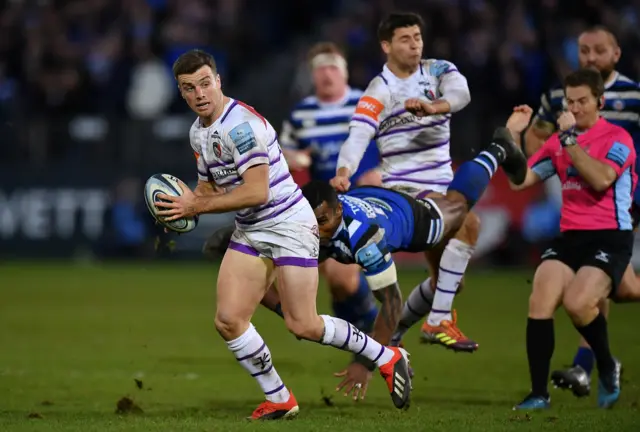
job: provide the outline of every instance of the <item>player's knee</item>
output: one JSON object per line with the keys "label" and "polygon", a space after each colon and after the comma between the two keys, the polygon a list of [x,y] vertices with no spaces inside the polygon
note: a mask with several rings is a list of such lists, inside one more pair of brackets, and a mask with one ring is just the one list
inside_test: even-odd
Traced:
{"label": "player's knee", "polygon": [[314,317],[308,317],[302,318],[294,317],[285,313],[285,322],[287,329],[297,337],[302,339],[314,341],[318,341],[322,338],[323,328],[322,320],[317,315]]}
{"label": "player's knee", "polygon": [[556,307],[555,302],[547,296],[544,290],[538,289],[534,289],[531,294],[529,298],[529,317],[535,319],[547,319],[552,317]]}
{"label": "player's knee", "polygon": [[451,236],[459,231],[463,226],[468,212],[465,202],[446,200],[438,201],[438,204],[443,216],[445,227],[445,236]]}
{"label": "player's knee", "polygon": [[569,288],[565,293],[562,300],[563,307],[573,322],[580,325],[586,325],[593,317],[594,313],[597,314],[597,306],[600,299],[587,295],[576,289]]}
{"label": "player's knee", "polygon": [[216,329],[225,340],[231,340],[241,335],[247,324],[246,321],[233,314],[232,314],[217,310],[214,321]]}

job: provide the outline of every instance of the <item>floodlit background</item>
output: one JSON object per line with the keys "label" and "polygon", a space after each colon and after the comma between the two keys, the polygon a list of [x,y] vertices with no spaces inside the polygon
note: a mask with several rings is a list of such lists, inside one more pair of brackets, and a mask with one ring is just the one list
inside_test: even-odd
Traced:
{"label": "floodlit background", "polygon": [[[214,54],[226,93],[253,106],[278,129],[295,102],[313,91],[305,58],[309,46],[324,39],[336,42],[347,50],[352,87],[364,88],[385,62],[374,33],[383,14],[398,9],[419,12],[426,21],[424,56],[451,60],[469,81],[473,102],[452,118],[452,151],[457,162],[471,157],[516,104],[528,103],[537,110],[540,94],[577,66],[577,34],[592,24],[605,24],[614,30],[623,49],[619,70],[633,79],[640,80],[640,0],[395,0],[0,0],[0,259],[0,430],[244,430],[247,426],[237,423],[260,399],[257,388],[235,363],[213,329],[215,265],[202,260],[200,252],[204,239],[217,228],[233,222],[233,215],[203,216],[196,231],[179,237],[160,235],[143,204],[142,186],[151,173],[169,172],[194,185],[197,171],[187,138],[194,117],[180,98],[169,68],[180,53],[196,47]],[[348,359],[290,337],[279,319],[259,310],[256,320],[303,407],[306,420],[281,427],[296,430],[377,430],[381,425],[426,430],[508,430],[549,427],[559,430],[636,430],[640,352],[636,306],[614,307],[611,329],[614,350],[627,366],[626,396],[613,414],[593,413],[594,400],[574,401],[569,395],[552,393],[561,409],[541,418],[513,417],[507,410],[529,390],[523,340],[529,282],[541,248],[557,232],[558,189],[551,183],[521,194],[511,193],[503,176],[498,175],[476,209],[483,219],[482,234],[465,292],[456,302],[462,330],[480,343],[480,351],[472,356],[456,356],[437,347],[418,346],[416,328],[407,337],[416,370],[414,407],[403,417],[391,411],[382,383],[374,383],[368,401],[358,408],[338,398],[325,404],[320,394],[332,394],[333,373]],[[560,311],[555,367],[570,363],[578,337]],[[425,277],[420,256],[404,257],[401,283],[405,293]],[[128,394],[145,413],[133,421],[114,418],[115,401]],[[319,308],[329,310],[326,289],[320,287]],[[156,252],[156,241],[167,246]]]}

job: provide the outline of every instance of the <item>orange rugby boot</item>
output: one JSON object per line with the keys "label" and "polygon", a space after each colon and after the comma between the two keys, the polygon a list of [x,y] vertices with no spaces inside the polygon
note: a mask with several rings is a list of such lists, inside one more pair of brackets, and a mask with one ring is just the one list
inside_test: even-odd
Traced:
{"label": "orange rugby boot", "polygon": [[412,387],[411,378],[409,372],[409,365],[408,354],[403,348],[393,347],[386,347],[393,351],[394,355],[390,361],[379,367],[380,374],[385,379],[393,402],[397,409],[407,409],[410,404],[410,396]]}
{"label": "orange rugby boot", "polygon": [[478,348],[478,344],[474,341],[466,337],[457,326],[457,315],[455,309],[452,312],[452,321],[444,320],[437,326],[432,326],[426,320],[421,329],[421,340],[426,343],[441,345],[448,349],[458,352],[475,352]]}
{"label": "orange rugby boot", "polygon": [[287,402],[283,403],[276,403],[269,401],[262,402],[255,410],[248,420],[267,420],[290,419],[296,417],[299,412],[299,406],[292,392],[289,389],[290,396]]}

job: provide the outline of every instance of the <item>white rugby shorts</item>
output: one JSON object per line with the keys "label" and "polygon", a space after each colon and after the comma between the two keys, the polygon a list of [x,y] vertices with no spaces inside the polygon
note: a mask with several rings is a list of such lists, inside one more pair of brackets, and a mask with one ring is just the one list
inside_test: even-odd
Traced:
{"label": "white rugby shorts", "polygon": [[317,220],[309,204],[300,206],[299,211],[293,213],[285,219],[269,227],[249,231],[236,228],[231,238],[229,248],[249,255],[271,259],[276,266],[318,267],[319,236]]}

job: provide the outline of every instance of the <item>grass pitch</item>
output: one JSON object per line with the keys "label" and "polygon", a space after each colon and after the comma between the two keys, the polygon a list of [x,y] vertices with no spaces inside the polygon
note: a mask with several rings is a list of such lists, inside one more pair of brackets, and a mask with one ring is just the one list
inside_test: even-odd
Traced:
{"label": "grass pitch", "polygon": [[[481,344],[476,354],[455,354],[440,347],[418,344],[418,328],[413,328],[405,339],[416,372],[412,406],[406,413],[394,409],[381,378],[374,376],[366,401],[355,403],[334,391],[337,380],[331,376],[349,361],[349,354],[294,339],[279,318],[261,309],[253,321],[272,351],[277,369],[300,403],[301,413],[295,421],[254,424],[244,420],[261,400],[261,391],[233,359],[213,327],[215,267],[210,265],[117,265],[82,267],[60,264],[6,264],[0,267],[0,431],[246,431],[250,430],[297,431],[517,431],[546,429],[557,431],[640,431],[639,399],[640,360],[639,307],[634,305],[613,306],[610,330],[614,353],[623,361],[625,371],[622,400],[612,411],[597,410],[595,396],[581,400],[552,388],[552,410],[528,415],[510,411],[529,389],[524,340],[530,273],[500,272],[470,275],[465,292],[456,301],[461,329]],[[571,361],[578,337],[561,310],[556,318],[556,351],[552,366],[559,367]],[[426,275],[419,271],[400,271],[405,294]],[[327,291],[321,286],[319,304],[322,311],[329,312]],[[128,414],[115,414],[118,400],[121,406]]]}

